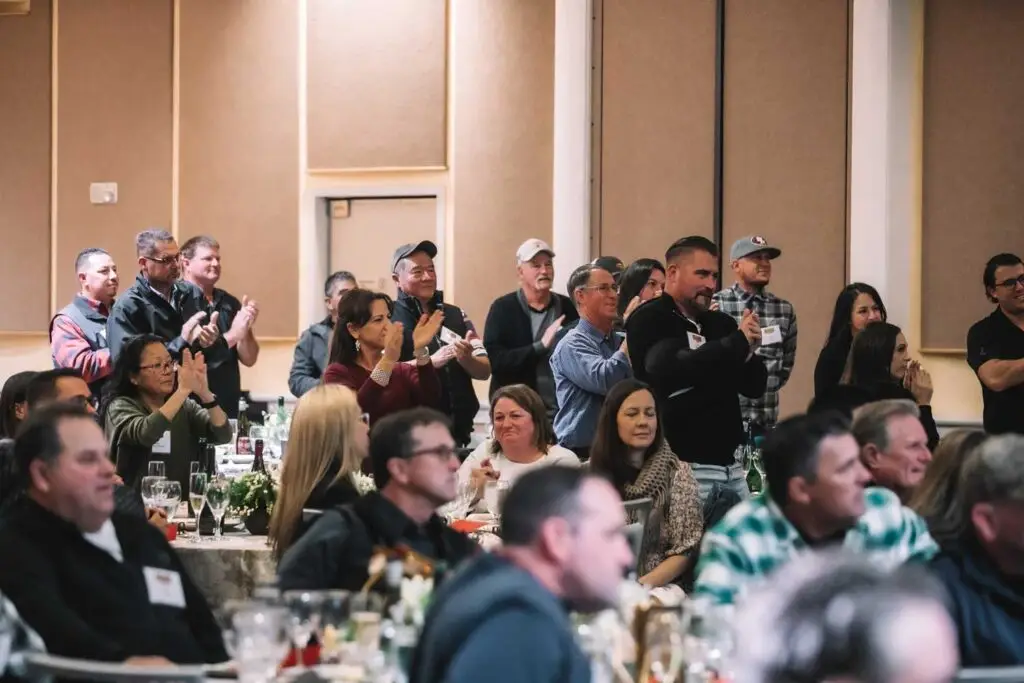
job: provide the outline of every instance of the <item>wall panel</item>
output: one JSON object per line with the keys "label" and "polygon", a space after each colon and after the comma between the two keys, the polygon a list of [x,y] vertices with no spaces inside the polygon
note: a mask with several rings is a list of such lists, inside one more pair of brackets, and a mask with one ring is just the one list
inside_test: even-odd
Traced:
{"label": "wall panel", "polygon": [[[552,239],[554,3],[549,0],[453,0],[454,119],[452,171],[454,214],[453,260],[456,303],[465,308],[481,329],[491,300],[516,287],[515,250],[526,238]],[[578,265],[556,261],[556,269],[570,269]]]}
{"label": "wall panel", "polygon": [[310,0],[308,14],[308,94],[309,164],[312,169],[441,167],[445,165],[446,87],[446,0]]}
{"label": "wall panel", "polygon": [[210,234],[221,242],[224,264],[222,286],[240,298],[247,294],[260,303],[259,335],[273,337],[296,337],[298,330],[298,223],[299,207],[298,4],[292,0],[216,0],[180,0],[180,173],[180,241],[197,234]]}
{"label": "wall panel", "polygon": [[1024,255],[1024,133],[1020,113],[1024,106],[1024,39],[1024,3],[1008,0],[962,2],[955,0],[928,0],[925,7],[923,122],[922,283],[922,348],[946,351],[965,350],[968,327],[991,311],[992,304],[985,299],[981,280],[984,264],[993,254],[1009,251]]}
{"label": "wall panel", "polygon": [[783,250],[783,256],[776,261],[770,290],[794,303],[799,322],[799,346],[795,372],[783,394],[782,413],[803,411],[813,395],[813,369],[828,328],[835,298],[845,282],[847,169],[848,7],[846,1],[774,0],[768,3],[731,0],[726,2],[725,62],[723,247],[726,251],[723,286],[731,286],[733,279],[728,263],[728,249],[737,238],[758,233]]}
{"label": "wall panel", "polygon": [[[56,277],[58,306],[62,306],[79,288],[73,266],[76,254],[87,246],[108,249],[118,265],[122,290],[129,286],[138,270],[133,237],[148,226],[170,228],[172,192],[172,58],[173,9],[171,0],[59,0],[58,29],[58,145]],[[117,205],[91,205],[88,186],[93,182],[118,182]]]}
{"label": "wall panel", "polygon": [[0,271],[5,292],[17,292],[16,296],[0,297],[0,331],[46,331],[50,313],[50,233],[51,105],[51,23],[49,2],[38,1],[29,15],[0,17],[0,84],[0,171],[0,241],[4,246],[0,251]]}

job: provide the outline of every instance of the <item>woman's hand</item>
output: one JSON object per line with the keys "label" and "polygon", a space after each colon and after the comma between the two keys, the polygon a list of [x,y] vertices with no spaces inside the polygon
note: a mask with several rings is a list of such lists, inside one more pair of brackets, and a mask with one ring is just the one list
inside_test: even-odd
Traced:
{"label": "woman's hand", "polygon": [[443,322],[443,312],[439,309],[429,316],[423,314],[413,332],[413,344],[414,350],[426,348],[429,344],[437,335]]}
{"label": "woman's hand", "polygon": [[497,481],[501,475],[492,467],[489,457],[481,462],[480,467],[472,469],[470,473],[470,483],[476,491],[476,496],[478,499],[482,495],[487,483],[491,481]]}
{"label": "woman's hand", "polygon": [[178,386],[179,389],[189,394],[197,393],[200,387],[199,381],[194,368],[194,357],[189,349],[184,349],[182,353],[182,359],[178,366],[177,374]]}
{"label": "woman's hand", "polygon": [[918,405],[930,405],[934,390],[932,380],[930,374],[916,361],[912,361],[908,368],[905,380],[905,386],[910,391]]}
{"label": "woman's hand", "polygon": [[404,328],[402,323],[396,322],[391,324],[386,337],[384,350],[383,354],[384,358],[392,363],[397,363],[400,357],[403,343]]}

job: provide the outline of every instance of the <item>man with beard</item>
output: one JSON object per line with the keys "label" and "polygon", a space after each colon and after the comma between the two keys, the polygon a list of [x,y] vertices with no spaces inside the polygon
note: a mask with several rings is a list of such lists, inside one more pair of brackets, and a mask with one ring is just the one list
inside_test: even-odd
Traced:
{"label": "man with beard", "polygon": [[761,337],[760,318],[751,310],[745,311],[739,324],[725,313],[709,310],[718,279],[718,247],[704,237],[692,236],[675,241],[666,252],[666,281],[664,294],[639,306],[627,320],[628,347],[635,377],[651,385],[662,408],[667,442],[678,456],[691,464],[704,501],[716,483],[745,498],[749,493],[741,463],[737,463],[736,452],[744,437],[738,394],[754,399],[764,395],[768,376],[763,361],[756,353]]}

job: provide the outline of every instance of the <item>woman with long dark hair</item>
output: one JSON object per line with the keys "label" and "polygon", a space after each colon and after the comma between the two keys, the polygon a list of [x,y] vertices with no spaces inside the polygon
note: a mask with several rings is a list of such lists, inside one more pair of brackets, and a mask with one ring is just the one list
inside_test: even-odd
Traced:
{"label": "woman with long dark hair", "polygon": [[658,535],[644,542],[643,546],[654,549],[643,561],[643,574],[638,581],[646,585],[659,586],[674,582],[686,570],[690,555],[697,549],[703,530],[703,515],[698,485],[689,464],[680,461],[663,437],[658,408],[652,391],[645,383],[631,378],[617,383],[607,395],[600,414],[594,440],[590,450],[589,466],[592,471],[607,476],[625,501],[648,498],[654,501],[646,532]]}
{"label": "woman with long dark hair", "polygon": [[200,352],[193,357],[188,349],[184,350],[180,365],[174,362],[160,337],[149,333],[129,338],[123,347],[104,391],[100,412],[118,473],[127,485],[138,490],[151,460],[164,462],[167,479],[181,483],[183,493],[188,491],[190,461],[203,461],[205,454],[198,452],[201,437],[214,444],[225,444],[231,440],[232,430],[226,414],[209,388],[205,362]]}
{"label": "woman with long dark hair", "polygon": [[413,333],[415,366],[399,362],[403,338],[403,324],[391,322],[392,302],[386,294],[358,288],[346,292],[338,306],[338,317],[330,344],[329,364],[324,373],[324,383],[344,385],[356,392],[359,404],[368,414],[371,425],[387,414],[419,406],[440,407],[441,385],[427,346],[438,333],[443,320],[440,309],[430,316],[423,315]]}
{"label": "woman with long dark hair", "polygon": [[624,318],[627,308],[634,298],[638,298],[641,303],[660,296],[663,292],[666,277],[664,266],[657,259],[641,258],[631,263],[622,274],[619,281],[618,313],[620,318]]}
{"label": "woman with long dark hair", "polygon": [[0,438],[13,439],[18,427],[27,414],[27,387],[31,381],[38,373],[34,371],[23,371],[12,375],[6,380],[0,392]]}
{"label": "woman with long dark hair", "polygon": [[846,286],[837,298],[831,323],[824,347],[819,356],[814,372],[815,395],[821,395],[840,383],[844,373],[853,339],[871,322],[886,322],[887,312],[880,296],[875,288],[865,283],[855,282]]}

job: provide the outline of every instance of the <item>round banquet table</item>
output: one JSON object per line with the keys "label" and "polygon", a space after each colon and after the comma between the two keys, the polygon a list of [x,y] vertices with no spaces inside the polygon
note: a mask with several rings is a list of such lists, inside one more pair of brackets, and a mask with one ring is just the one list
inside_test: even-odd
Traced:
{"label": "round banquet table", "polygon": [[243,600],[251,597],[256,586],[273,582],[276,577],[276,566],[266,536],[253,536],[247,533],[229,533],[216,540],[208,536],[198,543],[192,543],[193,534],[176,539],[172,544],[193,581],[206,598],[210,605],[215,608],[230,600]]}

